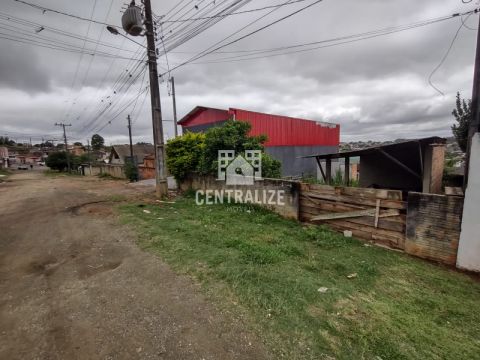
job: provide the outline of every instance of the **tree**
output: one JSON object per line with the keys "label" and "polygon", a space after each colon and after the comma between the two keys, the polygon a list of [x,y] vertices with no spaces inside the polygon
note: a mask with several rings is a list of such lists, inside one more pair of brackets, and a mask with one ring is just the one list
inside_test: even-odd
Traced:
{"label": "tree", "polygon": [[464,153],[467,149],[468,139],[468,135],[470,124],[472,120],[472,113],[471,109],[472,103],[471,98],[468,102],[461,98],[459,92],[457,92],[456,99],[456,108],[452,111],[452,115],[455,117],[457,124],[452,125],[451,129],[456,140],[459,146]]}
{"label": "tree", "polygon": [[[188,132],[181,136],[168,140],[166,149],[167,167],[177,180],[181,181],[190,173],[195,172],[216,175],[218,163],[218,150],[235,150],[235,153],[244,155],[246,150],[265,150],[263,145],[267,140],[266,135],[254,136],[248,136],[251,126],[249,123],[237,121],[229,121],[221,126],[208,129],[204,134],[192,133]],[[269,178],[277,178],[281,176],[281,166],[280,162],[272,158],[268,154],[262,153],[262,176]]]}
{"label": "tree", "polygon": [[66,152],[52,152],[54,153],[50,153],[46,160],[46,164],[49,168],[53,170],[64,171],[67,167],[67,156]]}
{"label": "tree", "polygon": [[75,141],[74,146],[82,146],[84,145],[80,142],[76,142]]}
{"label": "tree", "polygon": [[99,150],[103,148],[105,141],[104,143],[104,138],[98,134],[94,134],[91,139],[91,145],[94,150]]}
{"label": "tree", "polygon": [[15,145],[15,141],[12,140],[7,137],[0,136],[0,145],[14,146]]}
{"label": "tree", "polygon": [[79,156],[75,156],[69,153],[62,151],[54,152],[50,153],[45,162],[48,167],[53,170],[64,171],[68,168],[68,164],[67,159],[69,160],[71,168],[72,169],[76,170],[81,163],[81,160]]}
{"label": "tree", "polygon": [[200,161],[205,141],[205,135],[201,133],[196,133],[188,132],[182,136],[176,137],[168,140],[166,150],[166,163],[170,172],[178,181],[182,181],[191,172],[196,171]]}

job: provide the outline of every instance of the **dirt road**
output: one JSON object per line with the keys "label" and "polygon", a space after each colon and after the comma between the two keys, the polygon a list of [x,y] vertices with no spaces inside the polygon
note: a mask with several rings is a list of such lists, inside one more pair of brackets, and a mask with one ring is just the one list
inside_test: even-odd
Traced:
{"label": "dirt road", "polygon": [[245,330],[239,321],[216,310],[201,294],[197,286],[188,278],[176,275],[158,258],[142,251],[135,245],[135,235],[127,228],[119,224],[110,204],[99,201],[112,199],[113,194],[130,195],[140,190],[118,181],[66,177],[48,178],[40,172],[30,171],[13,175],[10,181],[0,185],[0,359],[257,359],[268,358],[261,343]]}

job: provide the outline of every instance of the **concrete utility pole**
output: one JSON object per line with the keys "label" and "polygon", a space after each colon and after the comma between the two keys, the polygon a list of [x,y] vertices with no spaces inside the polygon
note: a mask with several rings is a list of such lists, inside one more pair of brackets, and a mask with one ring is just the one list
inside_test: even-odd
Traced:
{"label": "concrete utility pole", "polygon": [[178,136],[177,123],[177,116],[176,101],[175,86],[174,77],[171,77],[170,80],[172,88],[173,109],[174,123],[174,136],[176,137]]}
{"label": "concrete utility pole", "polygon": [[[467,149],[465,161],[464,188],[464,192],[468,185],[469,167],[470,158],[471,154],[471,147],[472,139],[475,134],[480,131],[480,16],[479,19],[479,26],[477,34],[476,50],[476,54],[474,68],[473,88],[472,93],[472,104],[471,109],[472,113],[472,117],[469,129],[468,138]],[[475,10],[475,13],[478,13],[478,10]]]}
{"label": "concrete utility pole", "polygon": [[130,153],[130,157],[133,165],[134,164],[136,167],[136,159],[134,159],[134,155],[132,139],[131,120],[131,118],[129,114],[127,117],[128,123],[129,139]]}
{"label": "concrete utility pole", "polygon": [[156,169],[156,193],[158,197],[167,195],[168,191],[166,176],[165,157],[165,153],[163,135],[163,129],[159,86],[158,81],[158,77],[154,30],[152,15],[151,4],[150,0],[144,0],[145,20],[149,69],[150,90],[152,111],[153,137],[155,149]]}
{"label": "concrete utility pole", "polygon": [[90,145],[90,141],[91,140],[87,139],[87,148],[88,158],[89,164],[91,167],[91,156]]}
{"label": "concrete utility pole", "polygon": [[65,127],[72,126],[71,124],[57,123],[55,123],[55,126],[61,126],[63,129],[64,142],[66,155],[67,161],[67,168],[69,173],[71,171],[70,164],[69,156],[68,151],[68,145],[67,140],[66,131]]}

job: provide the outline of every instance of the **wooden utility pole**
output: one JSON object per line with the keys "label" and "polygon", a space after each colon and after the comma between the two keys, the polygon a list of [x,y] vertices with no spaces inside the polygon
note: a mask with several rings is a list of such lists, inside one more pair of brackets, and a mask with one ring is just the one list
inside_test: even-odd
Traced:
{"label": "wooden utility pole", "polygon": [[[474,134],[480,131],[480,72],[480,16],[479,18],[479,25],[477,33],[476,54],[474,68],[473,88],[472,93],[472,103],[471,108],[472,116],[468,136],[467,150],[465,160],[464,187],[464,192],[468,185],[469,167],[470,158],[471,154],[471,144]],[[479,10],[475,10],[476,15]]]}
{"label": "wooden utility pole", "polygon": [[134,164],[136,167],[136,162],[134,158],[134,154],[133,147],[132,139],[131,122],[131,118],[129,114],[127,117],[128,123],[129,139],[130,153],[130,157],[133,165]]}
{"label": "wooden utility pole", "polygon": [[67,140],[66,131],[65,127],[72,126],[71,124],[57,123],[55,123],[55,126],[61,126],[63,129],[64,143],[66,155],[67,163],[67,168],[69,173],[71,170],[70,166],[70,162],[68,150],[68,144]]}
{"label": "wooden utility pole", "polygon": [[158,197],[167,195],[168,191],[166,176],[165,161],[165,153],[163,135],[163,129],[159,86],[158,81],[158,77],[154,30],[152,15],[151,4],[150,0],[144,0],[145,20],[149,69],[149,73],[151,102],[152,113],[153,137],[155,149],[155,156],[156,162],[155,166],[156,170],[156,193]]}
{"label": "wooden utility pole", "polygon": [[170,82],[171,82],[172,90],[173,107],[174,125],[174,136],[176,137],[178,136],[177,123],[177,114],[176,103],[175,86],[174,77],[171,77]]}

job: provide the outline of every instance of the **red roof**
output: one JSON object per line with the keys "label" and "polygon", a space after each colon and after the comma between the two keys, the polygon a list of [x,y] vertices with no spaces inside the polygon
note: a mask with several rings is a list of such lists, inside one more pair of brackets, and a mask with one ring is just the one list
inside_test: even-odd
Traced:
{"label": "red roof", "polygon": [[179,122],[186,131],[190,127],[221,122],[230,119],[237,121],[242,121],[250,123],[252,127],[249,135],[267,135],[268,139],[266,146],[307,146],[312,145],[335,146],[339,146],[340,126],[336,124],[284,116],[268,114],[245,110],[232,108],[224,110],[199,106],[195,108],[183,118]]}

